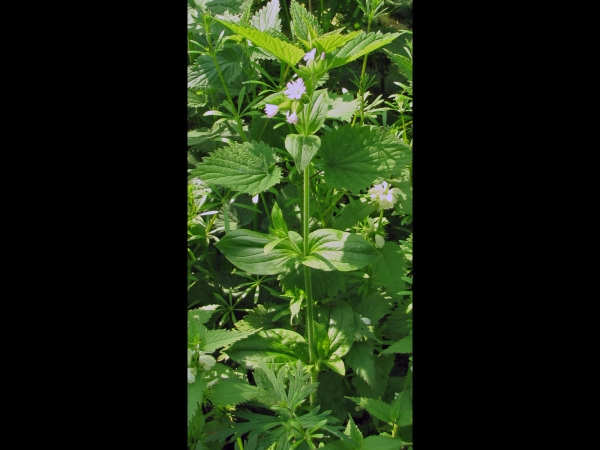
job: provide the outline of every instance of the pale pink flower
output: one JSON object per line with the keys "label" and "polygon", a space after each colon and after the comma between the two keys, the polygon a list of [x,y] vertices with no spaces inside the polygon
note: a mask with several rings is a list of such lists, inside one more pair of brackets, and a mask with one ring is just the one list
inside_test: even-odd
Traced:
{"label": "pale pink flower", "polygon": [[265,112],[269,118],[270,118],[277,114],[278,110],[278,106],[276,105],[266,104],[265,107]]}
{"label": "pale pink flower", "polygon": [[293,124],[297,124],[298,122],[298,118],[295,112],[293,112],[290,116],[290,112],[288,110],[286,113],[286,118],[288,123]]}
{"label": "pale pink flower", "polygon": [[283,92],[290,99],[299,100],[304,93],[306,92],[306,88],[301,77],[296,81],[292,81],[286,84],[288,89]]}
{"label": "pale pink flower", "polygon": [[314,59],[316,51],[316,48],[312,48],[314,49],[307,53],[306,53],[304,57],[303,58],[304,61],[309,61]]}
{"label": "pale pink flower", "polygon": [[325,52],[322,52],[321,56],[321,60],[324,60],[326,55],[325,56]]}

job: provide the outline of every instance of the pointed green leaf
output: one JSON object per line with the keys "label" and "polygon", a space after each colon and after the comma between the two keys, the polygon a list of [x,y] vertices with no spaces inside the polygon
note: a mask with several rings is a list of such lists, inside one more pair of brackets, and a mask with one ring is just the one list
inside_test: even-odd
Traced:
{"label": "pointed green leaf", "polygon": [[335,372],[342,376],[345,376],[345,370],[346,372],[345,366],[343,361],[340,357],[336,355],[332,355],[328,360],[322,362],[330,368]]}
{"label": "pointed green leaf", "polygon": [[328,334],[330,342],[329,354],[333,354],[340,357],[346,355],[350,350],[354,341],[355,329],[354,312],[352,308],[347,302],[341,300],[335,302],[333,307],[330,313],[329,322]]}
{"label": "pointed green leaf", "polygon": [[259,388],[245,383],[238,379],[234,378],[230,379],[221,379],[211,388],[209,397],[213,406],[222,405],[234,405],[249,401],[257,396]]}
{"label": "pointed green leaf", "polygon": [[[314,92],[311,102],[312,107],[309,119],[308,134],[316,133],[322,126],[328,114],[330,102],[326,89]],[[296,125],[296,129],[300,132],[300,125]]]}
{"label": "pointed green leaf", "polygon": [[291,21],[291,25],[297,38],[308,43],[318,36],[322,35],[323,31],[319,24],[317,18],[307,11],[305,7],[297,2],[296,0],[292,0],[290,4]]}
{"label": "pointed green leaf", "polygon": [[349,397],[345,397],[353,401],[365,409],[373,416],[385,422],[391,422],[390,413],[391,415],[391,406],[377,399],[363,398]]}
{"label": "pointed green leaf", "polygon": [[287,237],[288,233],[288,228],[284,218],[283,219],[283,214],[276,200],[272,208],[271,217],[272,221],[275,228],[276,234],[281,237]]}
{"label": "pointed green leaf", "polygon": [[408,354],[413,352],[412,339],[412,335],[406,336],[383,351],[382,354],[399,353]]}
{"label": "pointed green leaf", "polygon": [[383,257],[372,264],[372,281],[375,286],[386,287],[388,293],[396,293],[406,289],[405,281],[401,278],[406,272],[406,260],[402,253],[397,253],[400,248],[396,243],[388,241],[384,245],[379,251]]}
{"label": "pointed green leaf", "polygon": [[293,66],[304,57],[305,51],[294,45],[272,36],[266,32],[238,24],[232,23],[217,19],[221,23],[230,29],[235,33],[243,37],[252,41],[253,45],[259,46],[273,55],[282,61]]}
{"label": "pointed green leaf", "polygon": [[408,164],[412,161],[412,153],[409,147],[400,142],[393,134],[377,128],[363,127],[354,127],[347,125],[327,132],[321,139],[320,158],[318,165],[324,172],[324,179],[329,186],[339,189],[347,189],[354,193],[367,189],[380,177],[388,177],[392,174],[400,172]]}
{"label": "pointed green leaf", "polygon": [[285,148],[292,156],[299,172],[303,172],[305,168],[310,162],[319,149],[321,141],[319,137],[314,135],[308,136],[304,136],[296,134],[290,134],[286,137],[285,144]]}
{"label": "pointed green leaf", "polygon": [[226,147],[217,150],[208,157],[203,158],[203,162],[198,164],[196,170],[192,170],[192,175],[199,175],[203,181],[229,187],[237,191],[253,195],[265,191],[279,182],[281,178],[281,170],[276,164],[275,152],[265,143],[252,141],[243,143],[231,143]]}
{"label": "pointed green leaf", "polygon": [[352,438],[358,445],[358,447],[361,447],[364,439],[362,434],[354,422],[349,412],[348,414],[349,418],[347,424],[344,434]]}
{"label": "pointed green leaf", "polygon": [[248,337],[256,332],[258,330],[247,331],[243,332],[232,330],[219,329],[215,330],[208,330],[204,336],[204,341],[199,350],[209,353],[221,347],[227,346],[235,342]]}
{"label": "pointed green leaf", "polygon": [[206,382],[197,377],[194,383],[188,384],[188,424],[189,424],[197,411],[199,406],[199,402],[201,402],[203,398],[205,387],[206,389]]}
{"label": "pointed green leaf", "polygon": [[[209,55],[202,55],[197,58],[194,64],[188,68],[188,88],[192,88],[196,90],[211,91],[219,89],[223,89],[222,83],[219,77],[213,58]],[[226,83],[230,83],[237,79],[242,72],[242,68],[244,60],[242,50],[236,46],[226,48],[218,52],[216,56],[217,63]]]}
{"label": "pointed green leaf", "polygon": [[385,53],[389,56],[392,62],[396,65],[399,70],[407,79],[412,81],[413,64],[412,60],[402,55],[397,55],[386,49],[383,49]]}
{"label": "pointed green leaf", "polygon": [[215,245],[226,257],[232,264],[252,274],[265,275],[277,274],[283,272],[288,264],[300,259],[300,257],[291,245],[284,240],[280,244],[280,248],[273,249],[268,255],[264,255],[264,249],[267,244],[277,239],[277,237],[261,233],[243,229],[237,229],[230,232],[217,243]]}
{"label": "pointed green leaf", "polygon": [[302,260],[302,264],[306,265],[313,268],[328,271],[336,270],[345,271],[349,271],[361,268],[371,263],[381,256],[376,249],[364,239],[358,235],[331,229],[319,229],[309,234],[309,245],[310,251],[309,255]]}
{"label": "pointed green leaf", "polygon": [[334,93],[329,94],[331,104],[331,108],[327,113],[327,118],[336,119],[348,122],[351,121],[355,111],[359,105],[359,101],[349,94],[345,94],[341,96],[338,96]]}
{"label": "pointed green leaf", "polygon": [[319,53],[324,52],[329,53],[339,47],[345,44],[349,41],[353,39],[362,32],[360,31],[354,31],[344,35],[341,34],[342,30],[338,29],[317,38],[313,42]]}
{"label": "pointed green leaf", "polygon": [[343,231],[355,225],[359,222],[363,220],[376,210],[376,205],[370,202],[352,201],[342,208],[340,213],[335,218],[333,224],[333,228]]}
{"label": "pointed green leaf", "polygon": [[368,384],[372,386],[375,382],[376,378],[375,364],[373,359],[374,345],[372,341],[358,341],[360,342],[355,342],[345,358],[346,362],[354,371],[358,375]]}
{"label": "pointed green leaf", "polygon": [[250,24],[256,29],[262,31],[273,30],[282,31],[282,26],[281,21],[278,16],[280,9],[280,5],[279,0],[271,0],[261,9],[254,14],[250,20]]}
{"label": "pointed green leaf", "polygon": [[229,349],[221,351],[222,354],[226,354],[229,358],[241,365],[246,369],[254,369],[262,362],[266,360],[272,360],[277,367],[289,362],[295,362],[299,360],[308,365],[308,344],[304,338],[299,334],[293,331],[282,329],[272,329],[259,332],[251,336],[232,345]]}
{"label": "pointed green leaf", "polygon": [[383,34],[379,31],[376,33],[372,32],[368,33],[362,32],[346,43],[343,47],[331,53],[335,55],[335,58],[330,68],[337,67],[346,64],[388,44],[401,35],[401,33],[389,33]]}

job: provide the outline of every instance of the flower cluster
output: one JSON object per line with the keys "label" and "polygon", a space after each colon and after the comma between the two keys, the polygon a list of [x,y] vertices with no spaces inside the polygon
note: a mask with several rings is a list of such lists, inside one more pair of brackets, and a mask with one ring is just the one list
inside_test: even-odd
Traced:
{"label": "flower cluster", "polygon": [[396,188],[390,188],[391,186],[385,181],[382,182],[384,183],[376,185],[368,191],[369,194],[372,201],[378,205],[378,210],[387,209],[393,208],[398,199],[398,195],[402,193],[400,189]]}
{"label": "flower cluster", "polygon": [[[197,372],[197,368],[198,366],[205,370],[209,370],[213,367],[216,362],[215,358],[210,355],[205,354],[204,352],[199,350],[195,351],[188,349],[188,383],[194,383]],[[197,353],[197,359],[194,357]],[[198,362],[196,365],[196,361]]]}

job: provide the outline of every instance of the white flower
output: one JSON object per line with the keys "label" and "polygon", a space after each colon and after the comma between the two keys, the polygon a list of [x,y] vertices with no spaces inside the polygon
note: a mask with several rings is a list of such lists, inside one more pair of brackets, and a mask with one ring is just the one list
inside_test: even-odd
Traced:
{"label": "white flower", "polygon": [[305,86],[302,78],[300,78],[296,81],[292,81],[287,83],[287,89],[283,93],[288,96],[289,99],[299,100],[306,91],[306,87]]}
{"label": "white flower", "polygon": [[286,114],[286,118],[288,123],[293,124],[297,124],[298,122],[298,118],[296,114],[296,113],[289,114],[289,111],[287,111]]}
{"label": "white flower", "polygon": [[279,107],[276,105],[266,104],[265,107],[265,112],[269,118],[275,116],[273,115],[277,114],[278,110]]}
{"label": "white flower", "polygon": [[346,88],[342,88],[342,92],[343,94],[347,94],[349,92]]}
{"label": "white flower", "polygon": [[188,383],[190,383],[190,384],[195,382],[196,370],[195,368],[188,368],[188,375],[187,373],[188,379]]}
{"label": "white flower", "polygon": [[394,188],[390,189],[386,181],[385,180],[382,184],[376,185],[368,191],[369,194],[372,201],[378,204],[378,210],[387,209],[393,208],[394,204],[397,202],[398,196],[401,192],[399,188]]}
{"label": "white flower", "polygon": [[306,53],[304,57],[303,58],[304,61],[309,61],[314,59],[316,51],[316,48],[312,48],[314,49],[307,53]]}
{"label": "white flower", "polygon": [[216,362],[215,358],[209,355],[207,355],[202,352],[200,352],[199,361],[202,366],[204,370],[209,370],[213,367]]}
{"label": "white flower", "polygon": [[252,200],[253,204],[257,204],[258,202],[259,194],[256,194],[256,195],[252,197]]}
{"label": "white flower", "polygon": [[384,238],[381,235],[377,234],[375,236],[375,247],[377,248],[381,248],[384,246],[385,242]]}
{"label": "white flower", "polygon": [[371,323],[370,319],[369,319],[365,317],[361,317],[361,319],[365,325],[370,325]]}

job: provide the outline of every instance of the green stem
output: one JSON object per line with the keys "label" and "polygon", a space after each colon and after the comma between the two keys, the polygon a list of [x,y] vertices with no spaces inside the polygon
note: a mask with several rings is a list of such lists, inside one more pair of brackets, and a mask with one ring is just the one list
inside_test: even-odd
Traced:
{"label": "green stem", "polygon": [[[359,92],[360,102],[360,108],[361,126],[365,125],[364,124],[364,88],[363,90],[364,83],[364,76],[366,71],[366,67],[368,54],[364,55],[360,79],[360,88]],[[367,34],[370,32],[371,18],[368,18]],[[351,126],[353,126],[355,122],[357,116],[354,116]]]}
{"label": "green stem", "polygon": [[378,234],[382,227],[383,217],[384,210],[382,209],[380,213],[380,215],[377,230],[377,234]]}
{"label": "green stem", "polygon": [[[315,359],[316,357],[314,347],[315,343],[314,316],[313,303],[312,288],[310,270],[309,266],[304,266],[305,289],[307,312],[307,326],[309,350],[309,365],[313,365],[311,372],[311,382],[316,383],[317,381],[316,363]],[[304,171],[303,201],[302,216],[302,224],[303,250],[304,256],[308,256],[309,252],[309,206],[310,192],[309,167],[306,167]],[[315,402],[316,393],[310,394],[310,405],[313,406]]]}
{"label": "green stem", "polygon": [[262,192],[261,191],[260,195],[268,219],[269,223],[273,225],[270,213],[269,212],[265,198]]}

